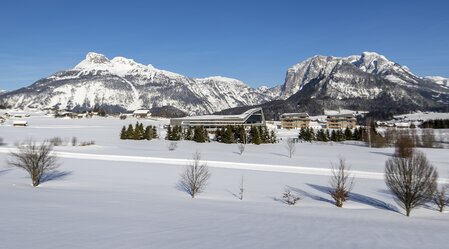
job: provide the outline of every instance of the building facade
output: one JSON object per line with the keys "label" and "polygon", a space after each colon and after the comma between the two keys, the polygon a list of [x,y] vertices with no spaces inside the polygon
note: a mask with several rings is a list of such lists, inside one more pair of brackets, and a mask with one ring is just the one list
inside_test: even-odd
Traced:
{"label": "building facade", "polygon": [[357,121],[353,114],[341,114],[339,115],[331,115],[327,116],[326,123],[326,128],[329,129],[345,129],[347,128],[351,129],[356,128],[356,121]]}
{"label": "building facade", "polygon": [[280,116],[281,123],[281,127],[284,129],[296,129],[307,128],[310,126],[310,122],[311,120],[308,114],[306,113],[285,113]]}

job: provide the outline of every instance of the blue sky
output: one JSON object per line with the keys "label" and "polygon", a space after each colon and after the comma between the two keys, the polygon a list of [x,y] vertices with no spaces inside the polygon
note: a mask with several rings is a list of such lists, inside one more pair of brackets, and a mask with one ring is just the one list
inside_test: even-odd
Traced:
{"label": "blue sky", "polygon": [[438,75],[449,77],[449,1],[281,1],[233,1],[229,0],[137,1],[24,1],[2,1],[0,8],[0,89],[17,89],[60,70],[71,68],[84,58],[87,52],[92,51],[104,54],[108,57],[123,56],[145,64],[152,64],[156,67],[194,77],[202,77],[218,75],[240,79],[252,86],[266,85],[271,86],[282,84],[288,67],[316,54],[339,56],[346,56],[367,51],[375,51],[394,61],[407,66],[419,76]]}

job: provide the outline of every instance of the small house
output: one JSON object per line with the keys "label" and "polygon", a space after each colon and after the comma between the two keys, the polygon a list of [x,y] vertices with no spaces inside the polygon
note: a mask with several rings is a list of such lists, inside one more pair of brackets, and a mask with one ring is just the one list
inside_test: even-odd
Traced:
{"label": "small house", "polygon": [[23,120],[17,120],[13,122],[13,126],[16,127],[24,127],[28,125],[27,121]]}
{"label": "small house", "polygon": [[147,110],[143,109],[141,110],[136,110],[133,112],[133,116],[137,118],[146,118],[151,115],[150,110]]}

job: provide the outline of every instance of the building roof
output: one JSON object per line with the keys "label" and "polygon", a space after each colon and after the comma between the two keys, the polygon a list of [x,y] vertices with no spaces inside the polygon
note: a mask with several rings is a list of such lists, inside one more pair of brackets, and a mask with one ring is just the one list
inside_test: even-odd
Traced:
{"label": "building roof", "polygon": [[355,115],[353,114],[338,114],[334,115],[328,115],[327,118],[355,118]]}
{"label": "building roof", "polygon": [[217,120],[216,121],[222,120],[229,121],[244,121],[250,117],[250,116],[256,112],[261,111],[262,111],[262,108],[258,107],[260,108],[256,108],[250,109],[241,114],[235,115],[210,115],[194,116],[179,118],[174,118],[171,120],[190,121],[200,121],[204,120],[211,121]]}
{"label": "building roof", "polygon": [[309,118],[309,117],[308,113],[285,113],[281,115],[281,118]]}
{"label": "building roof", "polygon": [[140,110],[136,110],[132,113],[135,115],[136,114],[147,114],[151,111],[150,110],[142,109]]}

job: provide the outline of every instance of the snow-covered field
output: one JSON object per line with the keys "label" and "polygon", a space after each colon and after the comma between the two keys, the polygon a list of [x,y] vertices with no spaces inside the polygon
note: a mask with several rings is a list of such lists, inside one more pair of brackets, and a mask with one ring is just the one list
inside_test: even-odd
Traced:
{"label": "snow-covered field", "polygon": [[[331,248],[448,248],[449,213],[438,213],[433,205],[412,211],[411,217],[406,217],[396,204],[383,182],[384,163],[393,152],[392,148],[368,148],[358,143],[346,144],[297,144],[296,153],[289,159],[284,142],[272,145],[248,145],[243,155],[239,155],[237,145],[210,143],[179,142],[176,151],[168,151],[168,142],[164,140],[141,141],[119,140],[121,126],[138,121],[134,119],[120,120],[115,118],[71,119],[57,119],[36,114],[26,119],[30,125],[24,128],[12,127],[9,121],[0,126],[0,134],[5,144],[0,147],[0,248]],[[79,142],[93,140],[97,143],[92,146],[56,146],[61,166],[50,180],[33,189],[25,172],[7,166],[8,153],[16,142],[31,138],[38,141],[58,136],[69,141],[75,135]],[[330,163],[338,161],[338,156],[344,157],[355,172],[355,187],[349,201],[341,209],[334,206],[327,189]],[[199,151],[209,166],[212,176],[204,193],[193,199],[177,187],[179,176],[195,151]],[[423,149],[429,159],[438,169],[441,177],[440,182],[448,182],[449,166],[449,154],[447,149]],[[285,188],[302,198],[296,206],[289,206],[279,201]],[[245,190],[243,202],[236,197],[243,176]],[[144,120],[143,124],[164,125],[168,120]]]}

